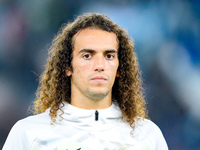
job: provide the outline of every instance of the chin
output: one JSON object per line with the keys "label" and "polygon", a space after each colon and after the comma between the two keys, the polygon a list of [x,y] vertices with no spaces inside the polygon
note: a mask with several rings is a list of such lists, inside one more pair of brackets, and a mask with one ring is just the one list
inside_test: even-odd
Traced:
{"label": "chin", "polygon": [[107,96],[108,96],[109,92],[105,91],[104,92],[102,91],[103,92],[97,91],[99,92],[92,92],[89,94],[92,99],[102,100],[103,99]]}

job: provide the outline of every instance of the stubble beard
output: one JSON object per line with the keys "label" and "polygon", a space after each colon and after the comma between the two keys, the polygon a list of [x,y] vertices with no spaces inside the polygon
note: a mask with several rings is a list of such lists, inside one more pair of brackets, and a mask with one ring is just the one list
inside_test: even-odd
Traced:
{"label": "stubble beard", "polygon": [[103,93],[98,93],[90,90],[86,90],[88,91],[85,91],[85,95],[90,99],[93,101],[97,102],[100,101],[106,97],[109,93],[109,91],[107,91]]}

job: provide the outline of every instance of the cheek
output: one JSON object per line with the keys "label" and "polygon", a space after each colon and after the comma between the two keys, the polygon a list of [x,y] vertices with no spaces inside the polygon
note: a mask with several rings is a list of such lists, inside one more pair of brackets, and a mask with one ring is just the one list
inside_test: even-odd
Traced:
{"label": "cheek", "polygon": [[80,78],[87,75],[91,69],[91,66],[93,65],[89,64],[81,63],[78,65],[74,66],[74,74],[75,72],[78,76],[79,75]]}
{"label": "cheek", "polygon": [[115,62],[113,62],[109,64],[109,70],[112,70],[114,73],[117,72],[119,64],[119,62],[117,61]]}
{"label": "cheek", "polygon": [[92,63],[83,63],[79,62],[81,63],[75,67],[79,70],[82,70],[86,72],[89,68],[90,70],[92,65],[90,64]]}

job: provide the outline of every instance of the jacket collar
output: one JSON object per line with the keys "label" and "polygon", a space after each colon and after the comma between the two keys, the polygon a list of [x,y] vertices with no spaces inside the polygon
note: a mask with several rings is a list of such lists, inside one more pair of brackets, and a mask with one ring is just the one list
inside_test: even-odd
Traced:
{"label": "jacket collar", "polygon": [[[120,120],[121,122],[121,111],[119,107],[113,103],[109,108],[97,110],[89,110],[78,108],[69,104],[70,103],[65,102],[64,105],[63,109],[62,107],[63,115],[61,111],[59,111],[58,117],[61,113],[61,115],[63,118],[63,119],[60,123],[73,126],[73,127],[85,130],[106,130],[111,128],[116,125]],[[98,111],[98,117],[96,112],[96,111]]]}

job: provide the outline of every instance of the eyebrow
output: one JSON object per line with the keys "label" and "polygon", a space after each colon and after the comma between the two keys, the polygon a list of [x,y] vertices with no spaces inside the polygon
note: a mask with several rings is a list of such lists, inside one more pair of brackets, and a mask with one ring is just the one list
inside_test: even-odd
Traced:
{"label": "eyebrow", "polygon": [[[96,53],[96,50],[90,49],[83,49],[79,51],[79,55],[81,53],[89,52],[87,53]],[[111,49],[107,49],[109,50],[105,50],[104,53],[114,53],[118,54],[117,50]]]}

